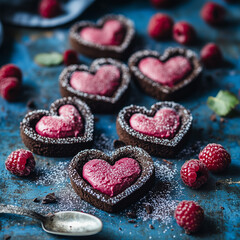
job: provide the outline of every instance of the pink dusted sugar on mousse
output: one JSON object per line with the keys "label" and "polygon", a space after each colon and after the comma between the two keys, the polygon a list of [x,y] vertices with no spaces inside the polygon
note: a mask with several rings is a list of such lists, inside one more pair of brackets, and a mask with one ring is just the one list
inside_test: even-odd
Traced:
{"label": "pink dusted sugar on mousse", "polygon": [[177,83],[182,80],[192,71],[192,66],[189,60],[186,58],[182,56],[176,56],[171,58],[165,62],[163,62],[156,58],[152,57],[147,57],[142,59],[139,64],[139,70],[146,76],[152,80],[159,83],[163,85],[168,85],[166,86],[172,87]]}
{"label": "pink dusted sugar on mousse", "polygon": [[88,72],[84,71],[74,71],[70,79],[70,85],[76,90],[90,94],[105,96],[112,96],[120,84],[120,79],[121,75],[120,71],[117,66],[111,65],[105,65],[101,67],[100,67],[96,73],[94,75]]}
{"label": "pink dusted sugar on mousse", "polygon": [[125,34],[125,28],[120,21],[116,20],[112,19],[114,20],[109,20],[105,22],[104,26],[102,28],[90,27],[86,27],[81,30],[80,33],[81,38],[88,42],[89,42],[101,45],[111,46],[116,46],[120,45],[123,41]]}
{"label": "pink dusted sugar on mousse", "polygon": [[45,116],[40,119],[36,125],[35,129],[38,134],[45,137],[54,138],[58,138],[75,137],[79,136],[83,131],[83,125],[82,118],[80,114],[76,108],[72,105],[64,105],[59,108],[59,116]]}
{"label": "pink dusted sugar on mousse", "polygon": [[129,158],[123,158],[119,160],[112,166],[107,162],[103,160],[99,159],[95,159],[91,160],[84,165],[82,173],[84,179],[91,184],[92,187],[97,190],[112,197],[120,193],[133,184],[137,179],[140,175],[141,171],[141,168],[139,164],[135,159]]}
{"label": "pink dusted sugar on mousse", "polygon": [[160,138],[171,139],[175,136],[180,126],[180,117],[174,109],[168,108],[163,108],[159,110],[156,113],[154,117],[149,117],[143,114],[137,113],[138,114],[133,114],[131,118],[130,119],[130,126],[135,130],[143,134]]}

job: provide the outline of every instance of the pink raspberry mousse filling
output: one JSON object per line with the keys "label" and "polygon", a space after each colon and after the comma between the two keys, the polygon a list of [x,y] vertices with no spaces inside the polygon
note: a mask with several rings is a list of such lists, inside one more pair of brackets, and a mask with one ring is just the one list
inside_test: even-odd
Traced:
{"label": "pink raspberry mousse filling", "polygon": [[192,66],[189,60],[186,58],[182,56],[177,56],[171,58],[165,62],[163,62],[156,58],[152,57],[148,57],[141,60],[139,64],[139,69],[143,74],[149,78],[154,81],[170,87],[172,87],[177,83],[182,80],[192,71]]}
{"label": "pink raspberry mousse filling", "polygon": [[76,90],[90,94],[105,96],[112,96],[120,84],[120,78],[121,74],[119,69],[115,66],[111,65],[105,65],[101,67],[97,71],[94,76],[90,73],[85,71],[74,71],[70,79],[70,85]]}
{"label": "pink raspberry mousse filling", "polygon": [[84,165],[82,173],[84,179],[91,184],[92,187],[97,190],[112,197],[120,193],[133,184],[137,179],[140,175],[141,171],[139,164],[135,159],[129,158],[123,158],[119,160],[112,166],[107,162],[103,160],[99,159],[95,159],[91,160]]}
{"label": "pink raspberry mousse filling", "polygon": [[103,28],[90,27],[86,27],[81,30],[80,33],[81,38],[82,38],[88,42],[90,42],[101,45],[109,45],[116,46],[120,45],[123,41],[125,33],[125,29],[121,22],[117,20],[109,20],[107,21],[106,21],[103,27]]}
{"label": "pink raspberry mousse filling", "polygon": [[170,139],[174,137],[176,134],[179,128],[180,124],[180,117],[174,109],[168,108],[163,108],[159,110],[156,113],[154,117],[149,117],[143,114],[133,114],[130,119],[130,126],[135,130],[143,134],[160,138]]}
{"label": "pink raspberry mousse filling", "polygon": [[75,137],[79,136],[82,133],[83,129],[83,124],[81,116],[76,108],[72,105],[64,105],[59,108],[59,116],[45,116],[41,118],[38,122],[35,127],[36,132],[40,135],[45,137],[54,138],[58,138]]}

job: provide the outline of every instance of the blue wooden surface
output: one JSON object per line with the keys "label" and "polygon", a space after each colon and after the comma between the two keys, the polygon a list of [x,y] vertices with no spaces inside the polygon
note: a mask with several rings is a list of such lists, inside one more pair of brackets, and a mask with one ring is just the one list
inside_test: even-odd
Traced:
{"label": "blue wooden surface", "polygon": [[[103,231],[96,236],[80,239],[223,239],[240,239],[239,213],[240,201],[240,185],[239,181],[240,163],[240,134],[239,125],[240,115],[239,110],[224,123],[220,123],[219,119],[215,122],[210,121],[211,111],[206,105],[207,96],[215,96],[220,89],[228,89],[237,95],[240,88],[240,43],[240,29],[239,20],[240,5],[228,5],[222,1],[216,1],[226,6],[230,13],[230,24],[214,29],[205,24],[198,14],[205,1],[183,1],[175,7],[163,12],[169,13],[175,20],[187,20],[195,26],[199,37],[199,42],[190,48],[198,52],[203,44],[210,41],[215,41],[222,48],[226,61],[226,67],[208,72],[205,72],[201,86],[196,91],[179,102],[192,111],[194,119],[192,135],[186,148],[174,159],[169,159],[175,163],[170,170],[166,171],[168,167],[160,158],[153,158],[157,166],[164,169],[168,175],[164,184],[171,185],[171,193],[165,192],[169,203],[171,199],[174,202],[184,199],[190,199],[198,201],[205,210],[206,218],[205,224],[199,233],[192,236],[185,235],[183,230],[176,223],[171,214],[165,218],[153,221],[150,217],[144,222],[141,213],[137,221],[138,228],[129,223],[124,211],[117,214],[109,214],[99,210],[77,198],[71,189],[66,171],[70,159],[55,159],[36,156],[37,164],[37,170],[35,176],[30,179],[24,179],[13,176],[4,168],[4,161],[9,154],[16,149],[25,147],[21,140],[19,132],[19,123],[28,110],[26,104],[29,99],[33,99],[38,108],[46,108],[55,100],[60,97],[58,86],[58,77],[64,66],[46,68],[37,66],[33,61],[34,55],[40,52],[56,51],[63,52],[69,46],[67,33],[69,26],[48,31],[41,31],[7,28],[5,34],[5,42],[1,50],[0,65],[11,62],[17,64],[24,72],[24,91],[19,102],[15,103],[8,103],[0,98],[0,157],[1,161],[0,166],[0,203],[13,204],[33,209],[42,213],[46,213],[66,209],[87,211],[94,214],[102,219],[104,226]],[[208,184],[199,190],[192,190],[184,186],[180,180],[179,171],[185,160],[197,157],[199,150],[210,142],[216,142],[222,144],[232,155],[232,164],[227,172],[216,175],[211,174]],[[104,14],[109,13],[120,13],[132,19],[135,23],[138,36],[134,50],[146,48],[162,51],[169,46],[179,46],[174,41],[156,42],[148,37],[146,30],[149,18],[157,11],[146,0],[112,5],[111,3],[98,2],[88,9],[80,19],[89,19],[96,20]],[[42,231],[38,223],[28,218],[5,215],[0,215],[0,238],[8,234],[14,239],[72,239],[49,235]],[[96,125],[96,134],[95,147],[106,151],[113,150],[112,141],[117,138],[115,127],[116,114],[96,116],[100,118]],[[133,103],[149,107],[156,101],[140,92],[132,83],[133,91],[126,104]],[[31,202],[33,198],[37,197],[41,198],[51,192],[55,192],[59,199],[58,204],[46,205]],[[90,59],[80,56],[81,62],[90,63]],[[142,209],[141,205],[135,204],[127,209],[130,210],[137,207]],[[206,80],[206,75],[212,75],[213,81]],[[148,224],[153,224],[155,229],[151,230]],[[216,181],[220,180],[221,184],[216,186]],[[163,217],[162,212],[158,216]],[[157,180],[157,185],[161,183]],[[163,203],[158,203],[163,207]]]}

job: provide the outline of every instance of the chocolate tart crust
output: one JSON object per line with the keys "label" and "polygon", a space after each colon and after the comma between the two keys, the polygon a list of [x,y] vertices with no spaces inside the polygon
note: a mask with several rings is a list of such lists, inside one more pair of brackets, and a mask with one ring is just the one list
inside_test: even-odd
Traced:
{"label": "chocolate tart crust", "polygon": [[[180,48],[167,48],[162,56],[157,51],[145,50],[139,51],[133,54],[129,59],[128,63],[130,71],[135,82],[140,88],[149,95],[159,100],[171,100],[178,99],[182,97],[188,93],[195,90],[198,82],[200,81],[202,73],[202,66],[196,54],[192,51],[188,49]],[[154,81],[143,74],[140,70],[138,66],[140,61],[144,58],[149,57],[153,57],[158,59],[163,62],[164,62],[171,58],[176,56],[181,56],[185,57],[189,60],[192,65],[192,69],[191,73],[187,75],[184,79],[179,82],[172,87],[166,86]]]}
{"label": "chocolate tart crust", "polygon": [[[130,146],[126,146],[116,150],[111,157],[98,150],[93,149],[89,150],[85,150],[77,154],[72,160],[69,166],[69,174],[72,186],[76,193],[83,199],[98,208],[108,212],[116,212],[130,205],[130,204],[146,194],[152,186],[154,184],[155,174],[154,164],[149,154],[140,148]],[[115,196],[111,197],[99,191],[94,189],[82,176],[82,171],[84,164],[93,159],[102,159],[106,161],[112,165],[118,160],[125,157],[129,157],[137,160],[141,168],[141,174],[137,180],[129,187],[120,193]]]}
{"label": "chocolate tart crust", "polygon": [[[47,156],[52,157],[66,157],[74,155],[83,149],[90,148],[93,142],[94,118],[91,112],[89,107],[83,102],[76,98],[69,97],[56,100],[55,102],[51,104],[49,111],[45,110],[36,110],[28,113],[24,118],[20,124],[20,131],[21,137],[24,143],[29,150],[39,155]],[[40,135],[35,131],[35,127],[38,121],[44,116],[49,116],[58,115],[58,110],[61,106],[66,104],[70,104],[75,106],[78,110],[82,117],[84,122],[84,134],[77,137],[57,138],[53,138],[45,137]]]}
{"label": "chocolate tart crust", "polygon": [[[111,113],[115,111],[121,106],[127,97],[129,88],[130,81],[131,79],[128,67],[124,64],[119,61],[110,58],[104,59],[106,58],[101,58],[93,61],[90,67],[83,65],[72,65],[64,69],[60,75],[59,80],[60,92],[63,97],[73,96],[85,101],[94,113]],[[93,74],[103,65],[112,65],[116,66],[120,70],[121,76],[121,80],[120,84],[116,90],[111,97],[107,96],[103,96],[85,93],[77,90],[72,87],[69,83],[71,75],[74,71],[86,71]]]}
{"label": "chocolate tart crust", "polygon": [[[164,157],[175,157],[176,154],[182,147],[186,142],[190,132],[192,123],[192,116],[189,110],[186,109],[181,105],[174,102],[159,102],[151,106],[150,111],[144,107],[133,105],[123,108],[119,113],[116,122],[116,127],[119,138],[123,142],[128,145],[137,146],[142,148],[150,154],[157,156]],[[174,109],[180,116],[181,125],[178,131],[175,136],[171,139],[167,139],[159,138],[153,136],[149,136],[141,133],[131,128],[129,121],[132,115],[136,113],[141,113],[146,115],[150,117],[153,117],[157,111],[164,107],[168,107]]]}
{"label": "chocolate tart crust", "polygon": [[[121,15],[106,15],[101,18],[95,23],[88,21],[81,21],[73,25],[70,30],[69,37],[70,42],[73,48],[84,55],[88,56],[92,58],[107,57],[121,59],[125,57],[128,51],[133,40],[135,34],[135,30],[133,22],[129,19]],[[112,19],[115,19],[122,23],[126,30],[124,39],[121,45],[115,46],[109,46],[92,43],[82,39],[79,33],[85,27],[96,27],[101,28],[105,22]]]}

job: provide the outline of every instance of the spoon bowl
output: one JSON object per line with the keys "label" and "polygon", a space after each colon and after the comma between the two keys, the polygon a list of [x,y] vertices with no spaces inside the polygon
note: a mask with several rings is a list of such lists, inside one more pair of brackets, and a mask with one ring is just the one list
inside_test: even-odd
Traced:
{"label": "spoon bowl", "polygon": [[92,215],[80,212],[72,211],[66,211],[62,212],[59,212],[48,218],[47,219],[46,221],[42,222],[42,228],[47,232],[52,234],[70,236],[86,236],[93,235],[101,231],[103,225],[100,219]]}
{"label": "spoon bowl", "polygon": [[102,221],[98,218],[92,215],[86,213],[74,211],[68,211],[58,212],[50,215],[44,216],[40,214],[33,211],[16,206],[8,205],[0,205],[0,214],[3,213],[15,214],[27,216],[41,221],[42,226],[43,230],[49,233],[57,235],[72,236],[87,236],[96,234],[101,231],[103,226]]}

